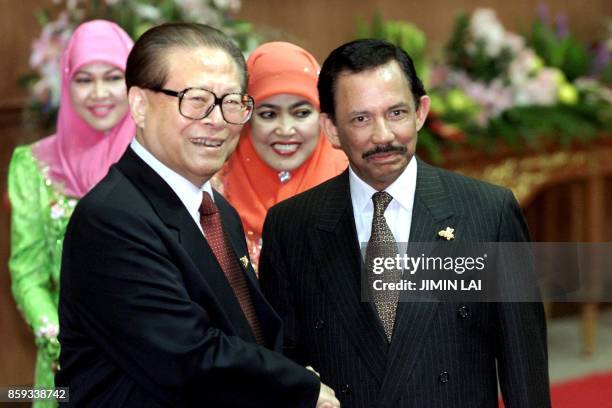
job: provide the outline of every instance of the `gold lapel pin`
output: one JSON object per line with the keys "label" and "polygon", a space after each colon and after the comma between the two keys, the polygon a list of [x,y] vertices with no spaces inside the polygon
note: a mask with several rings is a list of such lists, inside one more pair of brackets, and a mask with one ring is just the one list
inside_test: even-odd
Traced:
{"label": "gold lapel pin", "polygon": [[240,261],[244,268],[247,269],[249,264],[249,261],[247,256],[245,255],[240,258]]}
{"label": "gold lapel pin", "polygon": [[438,236],[445,238],[448,242],[448,240],[453,240],[454,238],[454,228],[446,227],[446,229],[445,230],[441,230],[438,232]]}

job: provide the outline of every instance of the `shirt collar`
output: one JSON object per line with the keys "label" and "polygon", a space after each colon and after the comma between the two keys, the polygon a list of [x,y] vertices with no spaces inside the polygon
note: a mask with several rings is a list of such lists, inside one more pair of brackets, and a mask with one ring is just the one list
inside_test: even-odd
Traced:
{"label": "shirt collar", "polygon": [[408,211],[412,211],[416,187],[417,169],[417,165],[416,158],[413,156],[405,170],[402,173],[386,190],[399,204],[403,208]]}
{"label": "shirt collar", "polygon": [[[395,181],[385,189],[401,207],[410,212],[412,209],[416,187],[417,167],[416,158],[413,156],[405,169]],[[349,181],[351,197],[355,212],[358,213],[365,211],[368,206],[373,206],[371,196],[378,191],[364,181],[353,171],[352,166],[349,165]]]}
{"label": "shirt collar", "polygon": [[205,182],[202,186],[198,187],[176,172],[168,167],[160,161],[144,147],[134,138],[130,145],[133,151],[159,175],[173,190],[191,214],[198,212],[202,201],[202,191],[208,192],[214,202],[214,197],[211,185],[209,181]]}

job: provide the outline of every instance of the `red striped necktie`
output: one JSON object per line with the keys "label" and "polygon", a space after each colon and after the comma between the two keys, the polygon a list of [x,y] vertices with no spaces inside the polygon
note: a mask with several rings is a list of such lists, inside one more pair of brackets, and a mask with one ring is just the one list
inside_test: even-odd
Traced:
{"label": "red striped necktie", "polygon": [[265,344],[263,332],[252,301],[246,278],[235,255],[230,247],[227,236],[223,230],[221,216],[216,206],[208,192],[203,192],[203,197],[200,209],[200,222],[206,239],[221,267],[235,295],[256,339],[259,344]]}

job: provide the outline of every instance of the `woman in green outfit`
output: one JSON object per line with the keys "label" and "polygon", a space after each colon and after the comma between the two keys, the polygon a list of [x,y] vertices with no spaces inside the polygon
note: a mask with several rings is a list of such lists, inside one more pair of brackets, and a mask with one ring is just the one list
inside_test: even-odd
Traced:
{"label": "woman in green outfit", "polygon": [[[11,204],[11,253],[9,264],[12,280],[12,291],[18,307],[33,331],[38,349],[34,387],[52,388],[59,355],[58,330],[58,314],[59,276],[63,238],[69,218],[78,200],[105,176],[110,166],[119,159],[134,135],[134,125],[129,115],[124,75],[126,60],[134,42],[118,25],[107,21],[95,20],[83,24],[75,30],[62,57],[61,68],[61,96],[56,133],[34,144],[16,148],[11,159],[8,176],[8,191]],[[36,402],[35,407],[55,406],[55,402]]]}

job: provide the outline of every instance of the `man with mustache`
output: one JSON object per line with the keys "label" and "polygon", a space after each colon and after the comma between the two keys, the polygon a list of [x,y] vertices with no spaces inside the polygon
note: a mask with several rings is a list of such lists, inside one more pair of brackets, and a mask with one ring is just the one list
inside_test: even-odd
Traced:
{"label": "man with mustache", "polygon": [[[370,256],[389,244],[425,242],[454,239],[461,242],[523,242],[530,238],[518,204],[510,191],[429,166],[415,156],[417,133],[425,122],[431,103],[408,55],[396,46],[380,40],[357,40],[334,49],[322,66],[318,84],[324,132],[334,146],[343,150],[349,158],[349,168],[342,174],[270,209],[263,230],[263,246],[260,262],[260,280],[263,291],[285,322],[285,353],[300,364],[314,366],[323,381],[335,389],[343,407],[497,407],[498,379],[506,407],[550,407],[545,320],[541,303],[399,302],[397,294],[374,295],[371,302],[362,301],[361,266],[370,264]],[[367,246],[364,258],[360,252],[360,243]]]}

